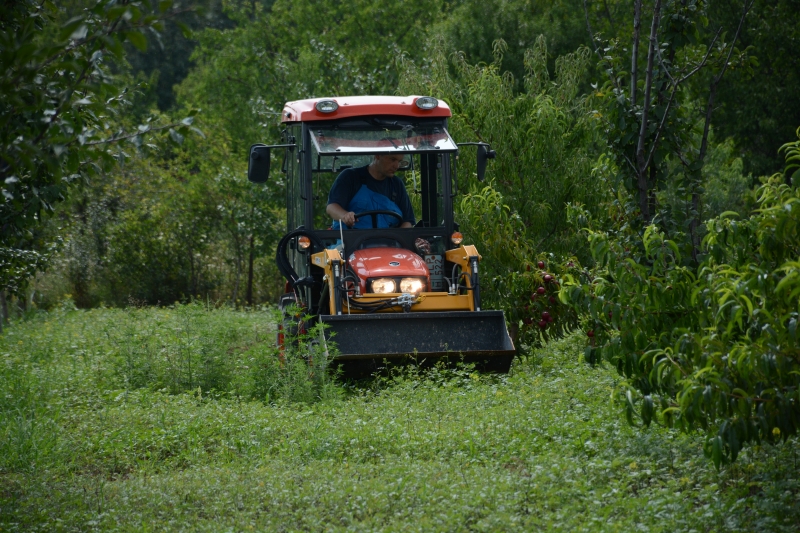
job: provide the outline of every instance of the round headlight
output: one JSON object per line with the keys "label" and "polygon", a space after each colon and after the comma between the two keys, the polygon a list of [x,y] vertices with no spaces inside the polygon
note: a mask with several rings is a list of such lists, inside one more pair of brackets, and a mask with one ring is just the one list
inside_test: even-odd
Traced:
{"label": "round headlight", "polygon": [[395,292],[396,285],[394,280],[390,278],[379,278],[371,281],[371,289],[373,293],[383,294]]}
{"label": "round headlight", "polygon": [[436,98],[428,96],[418,98],[415,102],[415,105],[419,108],[425,110],[429,110],[438,107],[438,101]]}
{"label": "round headlight", "polygon": [[330,113],[334,112],[339,108],[338,103],[332,100],[321,100],[315,104],[316,110],[322,113]]}
{"label": "round headlight", "polygon": [[403,293],[413,293],[415,294],[422,291],[424,287],[424,284],[422,280],[418,278],[402,278],[400,284],[400,291]]}

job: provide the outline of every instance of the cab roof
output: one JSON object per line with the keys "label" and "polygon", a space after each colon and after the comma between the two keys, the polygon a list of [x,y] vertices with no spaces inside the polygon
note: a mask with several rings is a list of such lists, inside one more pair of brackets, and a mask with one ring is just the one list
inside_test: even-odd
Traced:
{"label": "cab roof", "polygon": [[[421,109],[414,104],[420,96],[413,95],[409,96],[350,96],[326,98],[317,98],[294,101],[285,104],[281,118],[282,123],[333,120],[354,117],[384,115],[403,116],[424,118],[433,117],[448,117],[452,116],[449,106],[443,100],[438,100],[438,107],[427,110]],[[332,100],[338,104],[338,108],[334,112],[325,113],[318,111],[315,106],[319,101]]]}

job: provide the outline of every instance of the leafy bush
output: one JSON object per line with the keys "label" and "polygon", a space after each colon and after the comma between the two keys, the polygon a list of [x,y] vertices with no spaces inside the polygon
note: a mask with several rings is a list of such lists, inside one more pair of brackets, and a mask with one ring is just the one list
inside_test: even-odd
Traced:
{"label": "leafy bush", "polygon": [[[618,391],[626,406],[626,415],[632,424],[636,414],[645,425],[655,422],[689,431],[699,428],[706,432],[705,449],[716,465],[736,458],[745,443],[786,439],[800,428],[800,356],[797,327],[800,310],[800,226],[800,190],[785,185],[778,174],[757,189],[758,207],[750,217],[740,220],[731,211],[707,222],[703,243],[704,259],[696,267],[682,258],[677,243],[652,224],[640,234],[622,222],[612,231],[586,229],[596,268],[566,277],[560,296],[563,301],[586,313],[584,320],[590,344],[584,353],[588,362],[604,360],[612,364],[628,381]],[[577,208],[572,215],[585,217]]]}
{"label": "leafy bush", "polygon": [[576,268],[578,261],[575,257],[560,259],[553,253],[536,252],[528,241],[521,237],[525,234],[524,220],[505,203],[505,198],[490,183],[481,190],[465,194],[459,205],[461,228],[474,239],[480,252],[485,254],[486,258],[481,264],[483,287],[482,297],[485,307],[505,310],[510,333],[515,345],[524,349],[563,335],[577,326],[577,312],[562,304],[556,297],[562,275]]}

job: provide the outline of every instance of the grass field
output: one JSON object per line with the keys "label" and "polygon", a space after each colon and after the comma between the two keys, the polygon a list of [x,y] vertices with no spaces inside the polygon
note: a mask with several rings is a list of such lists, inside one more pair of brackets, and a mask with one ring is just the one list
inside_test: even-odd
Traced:
{"label": "grass field", "polygon": [[307,374],[299,365],[284,367],[275,364],[269,313],[205,309],[198,305],[156,309],[74,311],[67,308],[33,316],[8,328],[0,341],[0,531],[758,531],[800,531],[800,476],[797,439],[775,447],[748,448],[735,464],[717,472],[702,453],[702,438],[656,427],[643,430],[628,426],[609,397],[618,377],[611,369],[591,369],[579,361],[580,337],[553,343],[515,363],[509,376],[481,376],[467,370],[418,373],[411,370],[354,386]]}

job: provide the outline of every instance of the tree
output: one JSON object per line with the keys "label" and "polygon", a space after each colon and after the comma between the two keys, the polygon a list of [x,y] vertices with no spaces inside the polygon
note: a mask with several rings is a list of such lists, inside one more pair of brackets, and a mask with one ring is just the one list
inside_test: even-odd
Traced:
{"label": "tree", "polygon": [[[597,96],[606,103],[606,115],[602,117],[611,154],[615,157],[620,179],[626,188],[637,199],[638,217],[645,226],[653,220],[658,209],[656,193],[669,180],[682,180],[684,189],[691,197],[689,224],[691,258],[696,261],[700,237],[698,230],[700,222],[701,172],[708,149],[708,141],[717,88],[732,61],[738,64],[746,64],[748,57],[735,46],[748,12],[752,6],[752,0],[745,1],[731,41],[725,42],[725,28],[718,26],[709,33],[704,30],[708,22],[704,3],[656,0],[652,7],[646,53],[639,52],[642,43],[641,28],[645,7],[642,0],[634,2],[633,29],[629,58],[625,58],[626,47],[617,39],[605,41],[593,36],[596,46],[595,50],[609,79]],[[705,103],[698,106],[683,95],[688,81],[702,70],[713,69]],[[668,174],[670,158],[682,163],[681,171]],[[624,71],[626,63],[630,65],[630,72]],[[701,42],[707,34],[708,42]]]}
{"label": "tree", "polygon": [[[2,70],[0,77],[0,137],[0,237],[5,256],[32,257],[21,253],[34,227],[41,223],[43,214],[52,212],[54,205],[64,200],[70,186],[88,178],[102,168],[108,168],[124,155],[117,145],[121,140],[141,145],[146,134],[158,131],[168,132],[177,140],[192,120],[176,124],[160,124],[151,121],[129,130],[123,129],[124,121],[120,115],[129,100],[125,89],[113,73],[124,55],[124,42],[144,49],[147,42],[142,30],[160,28],[161,20],[174,14],[169,1],[157,3],[147,0],[113,3],[99,2],[63,24],[58,25],[63,11],[51,1],[22,0],[11,4],[0,18],[0,66]],[[0,290],[9,290],[14,273],[5,267],[0,275]]]}
{"label": "tree", "polygon": [[[711,32],[700,31],[706,21],[704,4],[654,1],[651,13],[648,51],[639,54],[637,34],[645,8],[642,2],[635,2],[633,42],[629,58],[621,54],[622,44],[612,39],[596,50],[611,79],[598,96],[607,103],[603,115],[612,161],[600,171],[616,175],[615,201],[608,206],[611,216],[601,220],[575,205],[570,208],[571,217],[585,229],[594,262],[592,269],[566,275],[560,299],[582,312],[589,342],[584,355],[589,363],[610,362],[626,380],[618,391],[630,423],[661,424],[705,432],[705,450],[716,466],[734,459],[746,443],[783,440],[800,429],[800,353],[797,349],[798,300],[800,273],[797,211],[800,198],[779,174],[765,180],[758,190],[756,208],[748,217],[729,210],[701,225],[700,218],[712,112],[720,82],[728,68],[753,65],[746,54],[724,39],[724,28],[711,25]],[[700,103],[694,101],[699,84],[687,86],[692,75],[710,84]],[[741,7],[732,41],[738,36],[753,2],[747,1]],[[788,167],[793,163],[793,144],[786,145]],[[688,206],[688,216],[681,215],[679,206]],[[629,61],[632,73],[620,75]],[[698,44],[706,34],[708,44]]]}
{"label": "tree", "polygon": [[[566,276],[561,299],[586,312],[585,325],[591,341],[584,354],[588,363],[609,362],[627,379],[617,391],[630,423],[658,423],[688,431],[700,429],[705,433],[705,450],[716,466],[735,459],[745,444],[785,440],[800,430],[800,341],[798,336],[800,280],[800,189],[785,184],[782,173],[766,179],[758,191],[757,208],[744,219],[730,211],[708,221],[703,246],[704,258],[698,267],[683,266],[679,246],[653,224],[644,229],[641,252],[634,248],[635,238],[620,238],[618,229],[609,231],[590,225],[586,230],[596,265],[591,272]],[[788,171],[793,171],[800,141],[785,145]]]}

